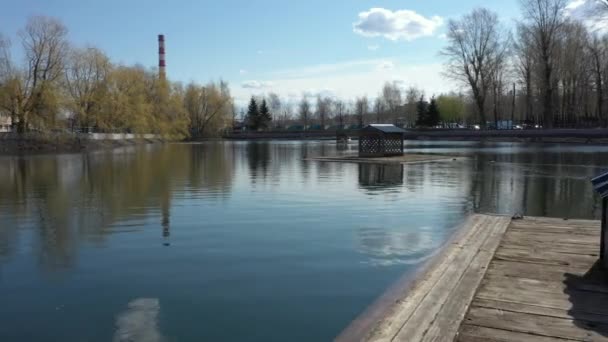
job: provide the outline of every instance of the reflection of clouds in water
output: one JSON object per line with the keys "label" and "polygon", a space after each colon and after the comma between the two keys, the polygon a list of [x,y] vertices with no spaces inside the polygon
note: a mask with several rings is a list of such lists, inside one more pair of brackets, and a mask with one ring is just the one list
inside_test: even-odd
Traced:
{"label": "reflection of clouds in water", "polygon": [[364,228],[359,230],[360,248],[361,252],[367,254],[371,258],[366,263],[375,266],[389,266],[399,264],[417,264],[429,258],[437,249],[441,241],[433,232],[432,227],[421,227],[408,231],[394,231],[378,228]]}
{"label": "reflection of clouds in water", "polygon": [[160,309],[159,299],[141,298],[131,301],[128,305],[128,309],[117,316],[116,321],[116,331],[113,340],[115,342],[158,342],[163,340],[158,327],[158,317]]}

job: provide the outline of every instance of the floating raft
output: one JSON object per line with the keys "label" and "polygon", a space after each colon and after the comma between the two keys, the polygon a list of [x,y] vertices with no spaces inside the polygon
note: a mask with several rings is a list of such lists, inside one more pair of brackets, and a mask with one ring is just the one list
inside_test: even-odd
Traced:
{"label": "floating raft", "polygon": [[391,305],[371,324],[364,326],[370,317],[360,317],[338,337],[339,341],[459,341],[464,342],[495,341],[528,341],[537,342],[566,341],[608,341],[608,273],[599,266],[600,222],[587,220],[568,220],[549,218],[527,218],[516,220],[501,216],[474,215],[469,218],[448,245],[422,272],[401,295],[394,298]]}
{"label": "floating raft", "polygon": [[462,159],[464,157],[454,157],[438,155],[410,154],[403,154],[405,155],[390,157],[381,157],[367,158],[355,156],[344,156],[322,157],[316,157],[306,158],[306,160],[326,162],[358,163],[371,164],[404,164],[419,163],[435,161],[446,161]]}

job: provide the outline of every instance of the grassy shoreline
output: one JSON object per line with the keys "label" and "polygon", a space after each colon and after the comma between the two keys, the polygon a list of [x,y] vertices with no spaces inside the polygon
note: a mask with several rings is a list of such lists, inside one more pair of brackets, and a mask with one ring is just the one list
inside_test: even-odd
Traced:
{"label": "grassy shoreline", "polygon": [[142,144],[160,143],[164,141],[160,139],[148,139],[144,138],[130,139],[116,139],[96,140],[83,138],[75,135],[67,134],[28,134],[23,136],[9,135],[0,138],[0,155],[28,154],[47,153],[74,153],[104,149],[110,149],[127,146],[132,146]]}

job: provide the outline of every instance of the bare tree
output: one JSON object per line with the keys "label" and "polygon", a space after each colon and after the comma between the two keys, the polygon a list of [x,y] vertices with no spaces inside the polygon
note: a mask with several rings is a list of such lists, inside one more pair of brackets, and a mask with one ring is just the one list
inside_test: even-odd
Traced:
{"label": "bare tree", "polygon": [[341,100],[337,100],[335,101],[334,102],[334,110],[335,116],[337,119],[339,127],[340,130],[344,127],[346,111],[346,107],[345,103]]}
{"label": "bare tree", "polygon": [[20,33],[26,61],[22,91],[23,105],[19,112],[19,119],[18,128],[19,132],[24,132],[30,115],[34,114],[46,121],[54,121],[54,113],[45,112],[49,107],[49,102],[53,100],[55,82],[62,76],[65,56],[68,46],[67,39],[67,28],[57,19],[39,16],[30,18],[24,31]]}
{"label": "bare tree", "polygon": [[553,127],[554,115],[553,96],[554,98],[554,74],[559,53],[558,48],[559,32],[565,21],[563,14],[567,4],[567,0],[522,0],[522,4],[524,13],[524,19],[530,29],[531,34],[534,44],[535,52],[539,61],[541,70],[541,88],[543,111],[543,122],[544,126],[549,128]]}
{"label": "bare tree", "polygon": [[384,113],[386,110],[386,105],[381,97],[380,96],[375,99],[374,104],[374,112],[376,116],[376,123],[381,123],[383,122],[382,117]]}
{"label": "bare tree", "polygon": [[593,76],[596,90],[597,112],[599,118],[604,128],[608,123],[604,114],[604,81],[605,83],[604,74],[606,67],[605,63],[608,59],[608,47],[605,45],[597,34],[593,34],[588,41],[587,47],[591,61],[591,69]]}
{"label": "bare tree", "polygon": [[357,124],[359,128],[363,127],[365,123],[365,118],[367,115],[369,111],[369,107],[368,100],[367,96],[362,96],[364,97],[357,98],[355,102],[355,114],[357,118]]}
{"label": "bare tree", "polygon": [[200,137],[211,132],[211,128],[216,132],[226,127],[233,114],[233,100],[230,94],[227,83],[221,81],[219,84],[211,83],[206,86],[200,86],[191,82],[186,88],[184,98],[184,106],[190,118],[191,133],[193,137]]}
{"label": "bare tree", "polygon": [[318,119],[319,117],[319,122],[321,126],[321,129],[325,129],[326,123],[330,115],[332,101],[331,98],[327,97],[323,97],[319,94],[318,96],[317,94],[316,108],[316,112]]}
{"label": "bare tree", "polygon": [[278,122],[279,125],[284,125],[284,121],[280,118],[281,115],[282,103],[279,96],[275,93],[269,93],[268,96],[268,102],[273,122]]}
{"label": "bare tree", "polygon": [[397,82],[386,82],[382,90],[382,101],[386,106],[390,116],[390,120],[392,120],[392,123],[397,124],[399,119],[399,115],[398,111],[403,102],[402,99],[401,91]]}
{"label": "bare tree", "polygon": [[10,48],[11,44],[9,39],[5,37],[0,33],[0,84],[4,84],[11,74],[12,65],[11,64],[11,59]]}
{"label": "bare tree", "polygon": [[71,50],[68,56],[65,69],[64,84],[64,88],[69,99],[69,107],[74,114],[74,118],[79,125],[83,127],[88,127],[92,125],[95,116],[101,108],[101,104],[106,93],[107,81],[108,75],[111,67],[109,58],[99,50],[94,48],[86,48],[84,49],[75,49]]}
{"label": "bare tree", "polygon": [[16,122],[17,108],[14,104],[14,98],[13,94],[15,93],[14,88],[17,85],[13,68],[11,61],[10,48],[10,41],[0,33],[0,116],[5,115],[10,117],[12,125],[14,126]]}
{"label": "bare tree", "polygon": [[304,127],[304,130],[306,130],[308,126],[311,113],[311,106],[307,96],[303,95],[301,100],[298,106],[298,111],[299,115]]}
{"label": "bare tree", "polygon": [[408,127],[414,127],[417,120],[417,103],[421,96],[423,96],[423,91],[415,87],[409,87],[406,92],[406,119]]}
{"label": "bare tree", "polygon": [[517,77],[523,86],[525,93],[525,111],[525,121],[533,121],[533,72],[535,63],[534,54],[534,49],[531,31],[528,26],[521,24],[517,25],[517,38],[514,42],[515,58],[515,65]]}
{"label": "bare tree", "polygon": [[482,127],[486,124],[485,106],[489,88],[491,84],[491,80],[507,48],[506,36],[499,22],[497,14],[483,8],[474,10],[471,14],[466,15],[459,20],[450,20],[448,27],[448,45],[441,53],[447,58],[445,75],[451,78],[462,82],[470,86],[479,114]]}
{"label": "bare tree", "polygon": [[64,59],[67,48],[67,30],[63,24],[54,18],[44,17],[31,17],[28,22],[25,29],[20,34],[24,50],[25,64],[22,68],[12,66],[9,59],[7,43],[3,43],[4,48],[0,48],[0,52],[4,58],[2,70],[4,100],[0,101],[3,110],[10,113],[11,117],[18,120],[18,132],[23,133],[29,126],[32,116],[36,115],[38,125],[48,125],[54,123],[58,105],[58,81],[63,73]]}

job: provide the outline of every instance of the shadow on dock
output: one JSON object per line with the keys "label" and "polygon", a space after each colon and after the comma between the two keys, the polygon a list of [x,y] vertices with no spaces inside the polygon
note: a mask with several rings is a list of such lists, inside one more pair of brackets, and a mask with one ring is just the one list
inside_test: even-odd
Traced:
{"label": "shadow on dock", "polygon": [[602,266],[601,261],[597,261],[583,276],[566,272],[564,282],[565,286],[564,293],[568,295],[568,299],[571,304],[571,308],[567,314],[572,317],[575,325],[585,330],[592,331],[605,337],[608,337],[608,272]]}

